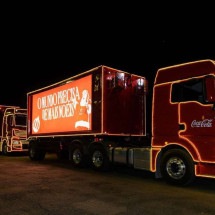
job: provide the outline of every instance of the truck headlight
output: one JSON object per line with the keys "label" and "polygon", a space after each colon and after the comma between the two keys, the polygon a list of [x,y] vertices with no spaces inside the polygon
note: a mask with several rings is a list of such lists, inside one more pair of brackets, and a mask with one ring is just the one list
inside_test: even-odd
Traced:
{"label": "truck headlight", "polygon": [[19,143],[19,141],[17,140],[13,140],[13,142],[11,142],[15,145],[18,145]]}

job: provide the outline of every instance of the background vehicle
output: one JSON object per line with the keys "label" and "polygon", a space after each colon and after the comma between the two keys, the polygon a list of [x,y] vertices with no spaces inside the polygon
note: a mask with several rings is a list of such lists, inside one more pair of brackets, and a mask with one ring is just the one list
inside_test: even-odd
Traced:
{"label": "background vehicle", "polygon": [[28,152],[27,130],[27,109],[23,109],[19,107],[15,106],[0,105],[0,126],[1,126],[0,130],[1,134],[0,139],[0,151],[3,155],[7,155],[13,152]]}
{"label": "background vehicle", "polygon": [[[80,167],[85,165],[89,165],[96,170],[106,170],[113,163],[125,164],[129,167],[154,172],[157,178],[164,178],[167,182],[179,185],[188,185],[198,176],[215,178],[215,112],[214,108],[215,98],[215,61],[209,60],[201,60],[159,69],[154,80],[153,93],[151,99],[148,93],[148,82],[146,78],[106,66],[100,66],[41,89],[27,93],[29,153],[30,160],[40,160],[44,159],[46,152],[51,151],[56,152],[60,158],[68,156],[74,166]],[[152,101],[148,106],[147,100]]]}

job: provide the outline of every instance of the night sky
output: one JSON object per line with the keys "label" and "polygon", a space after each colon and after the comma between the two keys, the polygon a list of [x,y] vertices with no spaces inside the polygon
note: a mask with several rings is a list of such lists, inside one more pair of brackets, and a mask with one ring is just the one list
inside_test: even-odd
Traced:
{"label": "night sky", "polygon": [[215,43],[214,20],[214,12],[210,13],[213,7],[208,5],[204,7],[200,6],[194,15],[190,10],[177,12],[173,11],[167,15],[158,5],[156,10],[160,9],[159,13],[148,14],[148,10],[137,5],[134,7],[126,6],[110,7],[98,5],[96,8],[91,5],[81,5],[77,8],[73,6],[67,7],[68,6],[60,7],[57,5],[48,5],[41,7],[37,5],[32,6],[26,5],[19,6],[19,11],[16,6],[5,9],[5,15],[2,23],[1,36],[1,69],[0,104],[9,105],[17,105],[25,108],[27,104],[27,93],[48,85],[62,80],[100,65],[105,65],[128,72],[144,76],[150,81],[149,85],[153,84],[155,73],[159,68],[176,64],[204,59],[215,59]]}

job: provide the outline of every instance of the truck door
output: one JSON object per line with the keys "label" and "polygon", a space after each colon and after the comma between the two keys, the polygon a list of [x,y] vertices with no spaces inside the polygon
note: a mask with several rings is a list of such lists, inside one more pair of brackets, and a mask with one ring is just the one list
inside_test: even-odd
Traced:
{"label": "truck door", "polygon": [[6,125],[6,134],[9,138],[10,137],[12,136],[12,132],[13,120],[13,115],[9,115],[7,116]]}
{"label": "truck door", "polygon": [[205,78],[194,78],[196,79],[189,80],[182,82],[173,84],[172,89],[172,102],[179,102],[179,108],[178,112],[179,116],[179,133],[180,137],[184,139],[188,142],[198,151],[200,161],[209,161],[214,162],[215,157],[215,144],[214,140],[215,128],[215,118],[214,103],[210,102],[209,104],[205,99],[206,98],[205,91]]}

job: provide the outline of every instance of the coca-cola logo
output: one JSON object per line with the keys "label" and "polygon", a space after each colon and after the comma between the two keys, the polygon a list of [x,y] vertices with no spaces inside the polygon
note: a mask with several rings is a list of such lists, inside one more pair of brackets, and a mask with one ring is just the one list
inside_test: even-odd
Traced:
{"label": "coca-cola logo", "polygon": [[34,132],[37,133],[40,127],[40,121],[39,116],[34,119],[32,127]]}
{"label": "coca-cola logo", "polygon": [[212,127],[213,125],[212,126],[213,120],[214,119],[205,119],[200,121],[194,120],[192,121],[191,126],[192,127]]}

